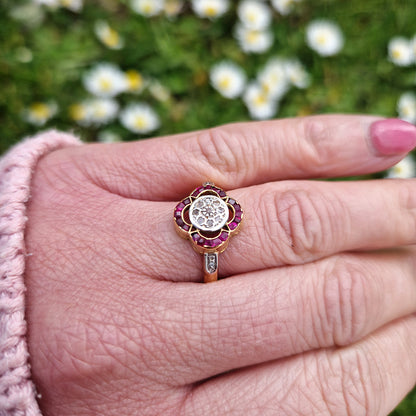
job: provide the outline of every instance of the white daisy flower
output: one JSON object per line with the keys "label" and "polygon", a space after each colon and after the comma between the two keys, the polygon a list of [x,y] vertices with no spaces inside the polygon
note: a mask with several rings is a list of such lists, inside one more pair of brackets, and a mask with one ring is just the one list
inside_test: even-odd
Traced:
{"label": "white daisy flower", "polygon": [[390,61],[399,66],[410,66],[415,60],[415,56],[413,46],[411,41],[403,37],[395,37],[390,40],[388,47],[388,53]]}
{"label": "white daisy flower", "polygon": [[192,0],[192,8],[195,13],[200,17],[207,18],[216,18],[223,15],[228,11],[229,5],[229,0]]}
{"label": "white daisy flower", "polygon": [[34,2],[35,4],[44,5],[51,8],[58,8],[60,5],[60,0],[34,0]]}
{"label": "white daisy flower", "polygon": [[285,67],[288,78],[291,84],[298,88],[302,89],[307,88],[310,84],[310,75],[303,66],[297,59],[293,59],[285,62]]}
{"label": "white daisy flower", "polygon": [[150,17],[155,16],[159,14],[163,11],[164,7],[164,0],[131,0],[130,4],[133,11],[137,13],[146,17]]}
{"label": "white daisy flower", "polygon": [[302,0],[271,0],[272,6],[282,15],[287,15],[294,10],[295,3],[298,3]]}
{"label": "white daisy flower", "polygon": [[248,53],[262,53],[270,49],[273,43],[273,34],[268,30],[260,30],[260,31],[248,29],[243,24],[238,24],[235,31],[235,36],[243,52]]}
{"label": "white daisy flower", "polygon": [[394,166],[388,170],[386,177],[389,178],[399,178],[403,179],[410,178],[414,178],[416,175],[416,166],[415,161],[411,155],[408,155],[398,163]]}
{"label": "white daisy flower", "polygon": [[117,134],[109,130],[103,130],[98,133],[97,136],[98,141],[102,143],[111,143],[122,142],[122,137]]}
{"label": "white daisy flower", "polygon": [[116,65],[107,63],[100,63],[84,75],[83,80],[86,90],[92,94],[101,97],[114,97],[127,89],[127,84],[125,75]]}
{"label": "white daisy flower", "polygon": [[265,92],[261,85],[257,83],[251,83],[247,88],[242,99],[247,107],[251,117],[254,119],[263,120],[272,118],[276,113],[278,109],[278,102]]}
{"label": "white daisy flower", "polygon": [[169,18],[171,19],[177,17],[183,9],[184,7],[184,1],[182,0],[165,0],[164,9],[165,15]]}
{"label": "white daisy flower", "polygon": [[118,32],[109,26],[107,22],[100,20],[95,23],[94,27],[94,31],[97,37],[104,45],[110,49],[119,50],[124,46],[124,41],[121,37]]}
{"label": "white daisy flower", "polygon": [[149,86],[148,88],[151,95],[157,100],[162,102],[166,102],[170,100],[171,98],[171,94],[169,89],[158,81],[154,79],[149,83]]}
{"label": "white daisy flower", "polygon": [[413,52],[414,60],[416,63],[416,35],[410,40],[412,50]]}
{"label": "white daisy flower", "polygon": [[70,10],[74,12],[79,12],[82,10],[83,6],[83,0],[60,0],[60,2],[59,2],[61,6]]}
{"label": "white daisy flower", "polygon": [[272,12],[270,8],[265,3],[261,1],[251,0],[243,0],[238,6],[237,13],[241,21],[246,28],[257,31],[266,29],[270,25],[272,17]]}
{"label": "white daisy flower", "polygon": [[400,96],[397,105],[397,110],[398,114],[401,119],[410,123],[416,124],[416,95],[411,92],[406,92]]}
{"label": "white daisy flower", "polygon": [[337,54],[342,48],[344,44],[344,37],[338,25],[330,21],[324,20],[318,20],[310,22],[306,29],[306,38],[308,46],[322,56],[331,56]]}
{"label": "white daisy flower", "polygon": [[289,89],[290,85],[286,69],[286,62],[279,58],[273,58],[268,61],[266,65],[258,74],[257,79],[258,83],[261,87],[265,95],[273,99],[279,99],[283,97]]}
{"label": "white daisy flower", "polygon": [[99,126],[107,124],[115,119],[119,109],[119,105],[115,100],[108,98],[92,98],[71,106],[69,110],[71,118],[79,124],[79,125],[88,127],[91,126]]}
{"label": "white daisy flower", "polygon": [[133,103],[128,106],[121,112],[120,117],[121,124],[126,128],[131,131],[135,133],[146,134],[155,130],[160,126],[160,121],[158,116],[154,110],[147,104],[143,103]]}
{"label": "white daisy flower", "polygon": [[23,118],[29,123],[38,126],[42,126],[53,117],[55,116],[58,111],[58,107],[56,103],[52,101],[48,102],[36,102],[32,103],[29,107],[24,110],[23,114]]}
{"label": "white daisy flower", "polygon": [[228,61],[223,61],[213,66],[210,71],[210,77],[211,85],[223,96],[230,99],[235,99],[241,95],[246,85],[246,75],[240,66]]}

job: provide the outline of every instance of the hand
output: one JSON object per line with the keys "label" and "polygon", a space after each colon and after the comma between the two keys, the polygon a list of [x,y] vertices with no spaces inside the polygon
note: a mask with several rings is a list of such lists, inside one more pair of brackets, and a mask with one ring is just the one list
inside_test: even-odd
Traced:
{"label": "hand", "polygon": [[[397,163],[416,142],[416,129],[404,122],[390,120],[372,124],[377,118],[361,116],[319,116],[307,118],[231,125],[204,131],[132,143],[84,146],[54,151],[41,160],[34,176],[27,234],[28,261],[26,273],[29,339],[33,376],[42,397],[40,403],[45,415],[170,415],[174,416],[235,415],[387,415],[416,383],[416,247],[416,184],[414,180],[384,180],[345,182],[305,181],[310,178],[358,175],[383,170]],[[241,203],[247,217],[240,233],[220,257],[220,274],[229,278],[202,285],[201,256],[193,251],[189,242],[178,238],[173,227],[173,210],[178,200],[209,179]]]}

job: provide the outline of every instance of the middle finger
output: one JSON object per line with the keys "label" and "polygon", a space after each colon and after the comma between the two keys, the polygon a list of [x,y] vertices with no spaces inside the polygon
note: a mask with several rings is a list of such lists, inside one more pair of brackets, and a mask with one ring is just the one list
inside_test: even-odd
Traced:
{"label": "middle finger", "polygon": [[[237,190],[230,193],[243,207],[246,216],[240,234],[232,239],[228,248],[220,257],[220,273],[224,276],[286,265],[302,264],[337,253],[354,250],[371,250],[412,244],[416,244],[416,197],[414,180],[383,180],[379,181],[345,182],[290,181],[266,184]],[[135,218],[139,209],[146,214],[147,222],[140,221],[140,231],[130,223],[124,232],[124,252],[130,262],[133,258],[137,267],[141,268],[143,252],[138,250],[137,244],[146,241],[146,255],[152,258],[152,272],[146,271],[146,275],[162,280],[191,281],[201,281],[201,256],[193,252],[189,242],[178,237],[172,223],[174,203],[161,202],[157,203],[127,200],[126,213],[130,218]],[[141,240],[136,239],[138,234],[142,236]]]}

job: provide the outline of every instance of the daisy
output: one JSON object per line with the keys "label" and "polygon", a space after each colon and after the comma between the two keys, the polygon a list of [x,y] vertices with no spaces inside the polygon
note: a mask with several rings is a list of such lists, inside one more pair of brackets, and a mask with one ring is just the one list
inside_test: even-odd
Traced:
{"label": "daisy", "polygon": [[125,72],[126,81],[127,85],[127,90],[128,92],[137,93],[141,93],[145,87],[145,81],[142,75],[137,71],[133,69],[132,69]]}
{"label": "daisy", "polygon": [[120,36],[118,32],[110,27],[107,22],[103,21],[97,21],[94,26],[94,31],[98,39],[106,46],[110,49],[119,50],[124,46],[124,40]]}
{"label": "daisy", "polygon": [[107,63],[102,63],[97,65],[87,73],[83,78],[84,85],[87,91],[94,95],[101,97],[114,97],[127,89],[127,84],[125,75],[116,65]]}
{"label": "daisy", "polygon": [[35,3],[40,5],[44,5],[51,8],[58,8],[60,4],[60,0],[34,0]]}
{"label": "daisy", "polygon": [[135,133],[144,134],[151,132],[157,129],[160,125],[160,121],[158,116],[152,108],[148,104],[142,103],[133,103],[128,106],[121,112],[120,117],[121,124],[126,128],[131,131]]}
{"label": "daisy", "polygon": [[310,84],[310,77],[308,73],[300,62],[296,59],[292,59],[285,62],[285,67],[287,76],[291,84],[298,88],[302,89],[307,88]]}
{"label": "daisy", "polygon": [[229,5],[229,0],[192,0],[192,8],[195,13],[200,17],[207,18],[216,18],[223,15],[228,11]]}
{"label": "daisy", "polygon": [[159,14],[163,11],[164,7],[164,0],[131,0],[130,4],[133,11],[137,13],[146,17],[151,17]]}
{"label": "daisy", "polygon": [[238,6],[237,13],[241,21],[246,28],[257,31],[266,29],[270,25],[271,21],[272,15],[271,9],[264,3],[260,1],[252,0],[243,0]]}
{"label": "daisy", "polygon": [[70,117],[82,126],[99,126],[107,124],[115,119],[119,109],[119,105],[115,100],[107,98],[93,98],[74,105],[70,107]]}
{"label": "daisy", "polygon": [[151,95],[157,100],[162,102],[166,102],[170,100],[171,99],[171,95],[170,90],[158,81],[154,79],[149,83],[148,89]]}
{"label": "daisy", "polygon": [[97,136],[98,141],[102,143],[109,143],[122,142],[122,138],[117,134],[109,130],[102,130],[104,131],[100,131]]}
{"label": "daisy", "polygon": [[247,88],[245,93],[243,97],[244,102],[247,107],[251,117],[254,119],[262,120],[271,118],[276,114],[278,107],[278,101],[270,97],[258,83],[251,83]]}
{"label": "daisy", "polygon": [[262,53],[270,49],[273,43],[273,36],[270,30],[253,30],[246,28],[243,24],[238,24],[235,31],[235,36],[243,52],[250,53]]}
{"label": "daisy", "polygon": [[227,98],[232,99],[239,97],[242,93],[246,84],[246,75],[240,66],[228,61],[223,61],[213,66],[210,71],[210,77],[211,85],[223,96]]}
{"label": "daisy", "polygon": [[82,10],[83,4],[83,0],[60,0],[60,4],[61,6],[70,10],[74,12],[79,12]]}
{"label": "daisy", "polygon": [[279,99],[283,97],[289,89],[290,85],[286,69],[286,62],[278,58],[274,58],[269,60],[265,67],[260,71],[257,77],[258,82],[265,94],[271,98],[275,99]]}
{"label": "daisy", "polygon": [[397,105],[397,110],[398,114],[401,119],[411,123],[416,124],[416,95],[411,92],[406,92],[400,96]]}
{"label": "daisy", "polygon": [[322,56],[331,56],[337,54],[342,48],[344,44],[344,37],[338,25],[330,21],[322,20],[317,20],[312,22],[307,26],[306,33],[306,38],[308,46]]}
{"label": "daisy", "polygon": [[52,102],[35,102],[31,104],[28,108],[24,110],[23,114],[23,118],[29,123],[38,126],[42,126],[53,117],[55,116],[58,110],[58,106],[55,102],[51,101]]}
{"label": "daisy", "polygon": [[400,178],[404,179],[408,178],[412,178],[416,176],[416,165],[414,160],[412,156],[408,155],[398,163],[394,166],[388,170],[386,177],[389,178]]}
{"label": "daisy", "polygon": [[399,66],[410,66],[414,62],[415,58],[412,42],[407,39],[403,37],[395,37],[390,40],[388,47],[388,53],[390,61]]}
{"label": "daisy", "polygon": [[164,6],[164,11],[166,16],[171,19],[174,18],[179,15],[179,14],[183,9],[184,5],[184,1],[182,0],[166,0]]}
{"label": "daisy", "polygon": [[282,15],[287,15],[294,9],[295,3],[298,3],[302,0],[271,0],[272,6]]}

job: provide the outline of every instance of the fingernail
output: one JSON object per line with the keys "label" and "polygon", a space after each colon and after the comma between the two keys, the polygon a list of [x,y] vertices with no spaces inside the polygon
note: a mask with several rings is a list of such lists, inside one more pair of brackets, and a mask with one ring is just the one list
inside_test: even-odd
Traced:
{"label": "fingernail", "polygon": [[416,144],[416,128],[414,125],[399,119],[384,119],[372,123],[370,127],[370,139],[377,153],[383,156],[400,155],[408,152],[415,148]]}

